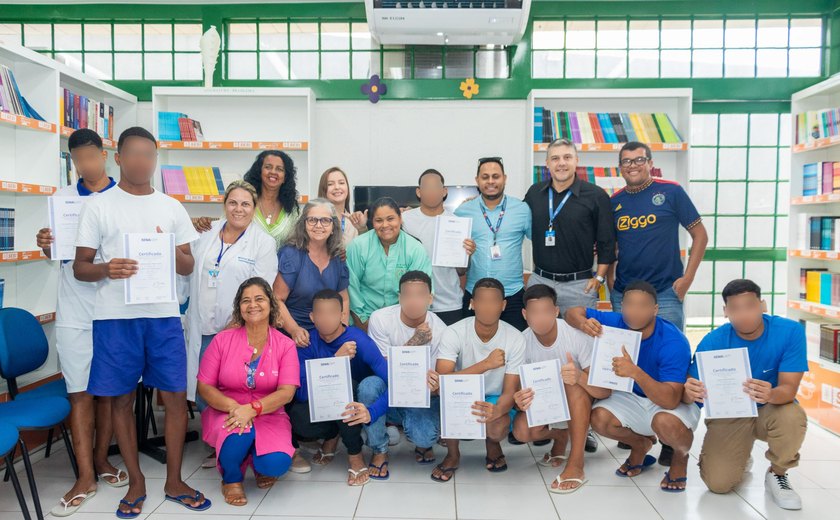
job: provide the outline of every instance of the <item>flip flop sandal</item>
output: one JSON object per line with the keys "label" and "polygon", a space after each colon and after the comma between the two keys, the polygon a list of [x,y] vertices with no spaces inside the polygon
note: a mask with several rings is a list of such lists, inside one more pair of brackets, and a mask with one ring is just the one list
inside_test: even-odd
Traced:
{"label": "flip flop sandal", "polygon": [[217,467],[217,456],[215,452],[206,457],[202,462],[201,468],[205,469],[211,469]]}
{"label": "flip flop sandal", "polygon": [[315,454],[320,457],[321,462],[316,461],[314,455],[312,459],[312,463],[319,465],[326,465],[333,461],[332,460],[324,462],[324,459],[328,457],[334,458],[336,456],[336,452],[324,452],[320,447]]}
{"label": "flip flop sandal", "polygon": [[[640,474],[649,468],[656,463],[657,459],[651,455],[646,455],[644,459],[642,464],[638,465],[630,465],[629,457],[622,465],[627,465],[626,471],[622,472],[620,468],[615,471],[616,475],[623,478],[632,478]],[[640,470],[640,473],[636,474],[631,477],[628,473],[636,470]]]}
{"label": "flip flop sandal", "polygon": [[165,500],[179,504],[191,511],[204,511],[210,508],[212,504],[210,500],[205,497],[203,502],[199,505],[195,506],[187,504],[184,500],[187,499],[191,499],[197,502],[201,499],[201,492],[195,489],[195,496],[187,494],[177,496],[165,495]]}
{"label": "flip flop sandal", "polygon": [[485,464],[493,466],[490,468],[486,468],[489,472],[494,473],[498,473],[506,471],[508,467],[507,463],[497,467],[497,463],[505,457],[504,455],[501,455],[495,459],[490,459],[489,457],[485,457]]}
{"label": "flip flop sandal", "polygon": [[545,456],[537,461],[540,466],[547,467],[554,467],[552,463],[555,460],[559,460],[564,461],[568,458],[564,455],[552,456],[549,452],[545,454],[549,456],[546,460]]}
{"label": "flip flop sandal", "polygon": [[[550,493],[561,494],[568,494],[573,493],[585,485],[589,481],[586,479],[573,478],[565,479],[561,479],[559,475],[554,479],[558,486],[557,489],[549,485],[548,489]],[[566,482],[575,482],[579,484],[577,487],[565,489],[562,489],[558,487]]]}
{"label": "flip flop sandal", "polygon": [[244,488],[241,482],[226,484],[222,481],[221,488],[222,494],[226,503],[230,505],[239,507],[247,505],[247,498],[245,494]]}
{"label": "flip flop sandal", "polygon": [[[62,496],[60,503],[53,508],[50,513],[52,516],[59,517],[66,517],[72,515],[81,508],[81,506],[96,494],[96,490],[85,493],[81,493],[76,495],[69,500],[65,500]],[[78,505],[72,505],[74,501],[80,499],[82,500]]]}
{"label": "flip flop sandal", "polygon": [[129,507],[129,511],[125,512],[117,508],[116,516],[121,519],[131,519],[136,518],[142,514],[142,510],[140,513],[135,513],[130,510],[136,508],[140,502],[144,502],[146,499],[146,495],[142,495],[136,499],[132,502],[128,502],[128,501],[124,499],[120,500],[120,503]]}
{"label": "flip flop sandal", "polygon": [[[459,467],[445,467],[441,464],[439,464],[435,467],[441,472],[441,476],[436,476],[433,474],[430,476],[433,481],[441,483],[445,483],[451,481],[455,473]],[[440,478],[443,476],[447,476],[447,474],[450,478],[446,479]]]}
{"label": "flip flop sandal", "polygon": [[[373,480],[383,481],[387,481],[390,477],[390,473],[388,469],[389,461],[384,461],[381,465],[377,466],[371,463],[368,467],[370,469],[376,469],[379,473],[379,475],[370,474],[369,478]],[[383,472],[387,473],[383,476],[382,474]]]}
{"label": "flip flop sandal", "polygon": [[[98,474],[97,476],[100,481],[109,486],[114,488],[118,488],[123,487],[129,484],[128,474],[119,468],[116,474],[109,473],[107,472]],[[117,481],[111,482],[106,479],[113,478]],[[126,479],[120,479],[121,475],[125,475]]]}
{"label": "flip flop sandal", "polygon": [[[415,448],[414,452],[416,457],[420,457],[420,460],[415,459],[418,464],[425,465],[434,463],[436,460],[432,448],[430,448],[423,450],[419,448]],[[433,456],[430,458],[426,458],[425,454],[431,451]]]}
{"label": "flip flop sandal", "polygon": [[[684,477],[673,479],[670,476],[670,471],[665,472],[666,485],[680,483],[687,483],[687,477]],[[667,487],[663,487],[660,483],[660,489],[665,492],[670,493],[680,493],[685,492],[686,488],[684,486],[683,488],[671,489]]]}
{"label": "flip flop sandal", "polygon": [[[361,474],[365,472],[369,472],[368,468],[363,468],[360,470],[356,471],[348,467],[348,471],[352,476],[355,479]],[[355,487],[363,486],[370,482],[370,480],[367,480],[359,484],[358,482],[348,485]],[[368,477],[371,478],[373,477]]]}
{"label": "flip flop sandal", "polygon": [[268,489],[272,487],[278,480],[278,478],[260,474],[256,474],[255,478],[258,489]]}

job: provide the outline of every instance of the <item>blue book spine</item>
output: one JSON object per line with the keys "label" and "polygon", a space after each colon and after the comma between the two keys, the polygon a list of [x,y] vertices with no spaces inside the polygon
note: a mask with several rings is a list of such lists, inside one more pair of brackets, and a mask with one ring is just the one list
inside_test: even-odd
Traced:
{"label": "blue book spine", "polygon": [[831,305],[832,285],[832,274],[829,272],[825,272],[820,274],[820,303],[824,305]]}
{"label": "blue book spine", "polygon": [[534,107],[534,143],[539,143],[543,141],[543,111],[542,107]]}
{"label": "blue book spine", "polygon": [[608,143],[616,143],[618,142],[615,131],[613,127],[612,123],[609,119],[608,114],[604,113],[597,113],[597,117],[601,127],[605,142]]}
{"label": "blue book spine", "polygon": [[819,165],[816,163],[811,163],[803,166],[803,187],[802,196],[818,195],[818,175]]}
{"label": "blue book spine", "polygon": [[624,129],[628,139],[628,142],[633,141],[638,141],[638,138],[633,127],[628,114],[626,113],[620,113],[620,118]]}

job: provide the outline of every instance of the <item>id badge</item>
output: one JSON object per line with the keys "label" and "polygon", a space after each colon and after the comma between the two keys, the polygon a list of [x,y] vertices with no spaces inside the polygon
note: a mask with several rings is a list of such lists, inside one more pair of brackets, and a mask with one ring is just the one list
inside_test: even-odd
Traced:
{"label": "id badge", "polygon": [[547,247],[551,247],[555,245],[555,243],[556,235],[554,230],[547,230],[545,234],[545,246]]}
{"label": "id badge", "polygon": [[217,288],[218,286],[218,271],[214,270],[210,269],[212,270],[209,270],[209,274],[208,287],[211,288]]}
{"label": "id badge", "polygon": [[497,244],[495,244],[490,247],[490,255],[492,260],[500,260],[502,257],[501,247]]}

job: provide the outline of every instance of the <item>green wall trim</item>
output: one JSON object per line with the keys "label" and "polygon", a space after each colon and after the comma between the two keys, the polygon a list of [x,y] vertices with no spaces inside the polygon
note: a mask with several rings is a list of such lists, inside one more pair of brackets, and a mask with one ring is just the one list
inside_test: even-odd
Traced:
{"label": "green wall trim", "polygon": [[787,257],[787,248],[709,248],[705,252],[702,260],[707,261],[785,261]]}

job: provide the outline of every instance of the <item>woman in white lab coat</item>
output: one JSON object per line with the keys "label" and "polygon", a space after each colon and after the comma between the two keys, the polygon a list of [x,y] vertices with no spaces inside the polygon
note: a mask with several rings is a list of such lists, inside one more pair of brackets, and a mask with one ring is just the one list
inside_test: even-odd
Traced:
{"label": "woman in white lab coat", "polygon": [[236,180],[227,187],[224,197],[224,218],[212,223],[211,229],[191,245],[196,266],[189,278],[189,304],[186,312],[187,356],[187,399],[196,401],[199,411],[206,409],[206,403],[196,395],[196,380],[200,358],[215,335],[226,327],[231,318],[234,298],[238,288],[243,281],[255,276],[262,277],[271,284],[279,268],[275,240],[253,221],[256,206],[257,196],[255,188],[245,181]]}

